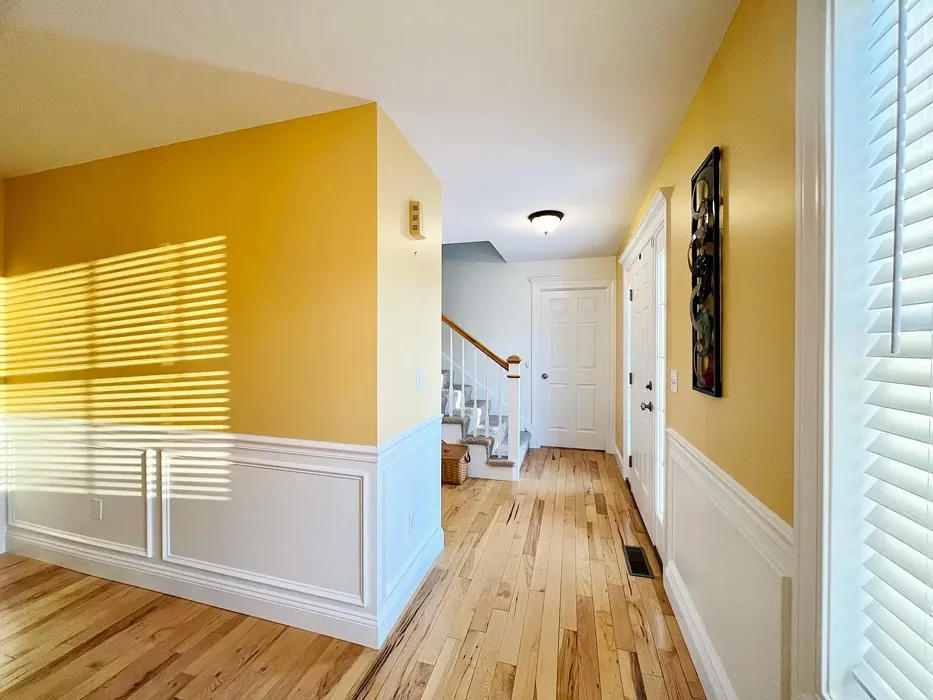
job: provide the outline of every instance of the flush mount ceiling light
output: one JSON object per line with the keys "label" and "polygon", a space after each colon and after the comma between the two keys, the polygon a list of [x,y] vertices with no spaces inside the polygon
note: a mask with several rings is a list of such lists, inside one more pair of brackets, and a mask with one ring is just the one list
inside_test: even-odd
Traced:
{"label": "flush mount ceiling light", "polygon": [[557,228],[564,216],[563,212],[555,210],[541,210],[528,215],[528,219],[537,230],[545,235]]}

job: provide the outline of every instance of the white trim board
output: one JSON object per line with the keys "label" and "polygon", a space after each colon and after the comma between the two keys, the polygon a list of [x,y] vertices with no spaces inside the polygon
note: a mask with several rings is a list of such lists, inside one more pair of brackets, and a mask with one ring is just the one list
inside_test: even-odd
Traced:
{"label": "white trim board", "polygon": [[[103,438],[119,437],[118,448],[153,456],[154,465],[143,459],[138,481],[151,485],[147,492],[103,495],[103,522],[93,522],[85,502],[93,493],[76,490],[57,495],[35,490],[16,492],[16,463],[10,471],[10,524],[7,541],[10,551],[107,578],[262,617],[372,647],[380,646],[444,546],[440,502],[440,415],[434,415],[376,448],[270,438],[212,433],[196,433],[85,423],[77,433],[91,438],[85,442],[58,441],[73,446],[92,463],[97,449],[112,455],[115,445]],[[220,491],[175,494],[172,473],[182,487],[187,474],[197,475],[193,483],[224,484]],[[60,423],[51,419],[38,422],[45,433],[75,428],[77,422]],[[18,497],[31,522],[16,520]],[[328,518],[322,527],[309,526],[317,516]],[[29,440],[29,433],[14,434],[10,440]],[[145,546],[135,544],[144,530]],[[61,520],[62,509],[72,514]]]}
{"label": "white trim board", "polygon": [[789,664],[791,605],[789,593],[795,559],[792,528],[674,430],[668,428],[667,550],[665,554],[664,580],[709,700],[785,700],[789,691]]}
{"label": "white trim board", "polygon": [[665,237],[665,244],[668,233],[667,220],[668,222],[669,198],[663,189],[659,189],[653,197],[637,229],[619,257],[618,262],[624,269],[630,267],[634,260],[635,254],[652,238],[663,230]]}
{"label": "white trim board", "polygon": [[617,463],[617,467],[621,472],[623,479],[628,480],[629,476],[629,470],[627,461],[621,453],[617,443],[613,442],[611,454],[614,454]]}
{"label": "white trim board", "polygon": [[531,325],[532,345],[531,392],[531,425],[533,425],[531,447],[541,447],[540,427],[534,429],[535,421],[534,411],[535,405],[535,378],[540,376],[542,369],[539,364],[539,340],[541,305],[541,296],[544,291],[561,291],[579,289],[604,289],[607,296],[607,305],[609,316],[609,347],[607,377],[608,387],[605,416],[606,423],[606,451],[611,450],[615,438],[616,362],[617,345],[616,340],[616,304],[615,283],[616,279],[614,275],[595,275],[584,277],[560,276],[529,277],[532,287],[532,312]]}
{"label": "white trim board", "polygon": [[823,568],[825,528],[824,449],[824,367],[827,306],[826,271],[832,206],[830,185],[832,176],[830,101],[831,85],[832,0],[797,0],[796,89],[796,180],[795,395],[794,513],[796,550],[791,655],[791,688],[792,698],[823,699],[825,654]]}

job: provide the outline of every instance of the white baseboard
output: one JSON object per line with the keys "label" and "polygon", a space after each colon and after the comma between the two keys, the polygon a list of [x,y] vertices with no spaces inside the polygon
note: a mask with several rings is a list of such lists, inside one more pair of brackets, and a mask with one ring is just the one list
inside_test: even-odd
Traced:
{"label": "white baseboard", "polygon": [[[5,420],[9,439],[32,448],[13,453],[6,545],[14,552],[87,573],[229,609],[373,647],[380,645],[443,547],[440,495],[440,415],[433,416],[377,447],[220,433],[207,433],[47,419]],[[50,481],[54,463],[64,454],[72,468],[85,462],[87,470],[71,469],[66,484]],[[100,465],[116,464],[116,477],[100,469]],[[98,499],[103,516],[91,515]]]}
{"label": "white baseboard", "polygon": [[709,637],[702,619],[677,569],[676,564],[671,562],[666,565],[664,571],[664,585],[670,599],[671,604],[700,678],[708,700],[739,700],[712,642]]}
{"label": "white baseboard", "polygon": [[617,444],[613,442],[612,448],[617,464],[618,469],[621,471],[623,478],[628,479],[629,477],[627,461],[621,453]]}
{"label": "white baseboard", "polygon": [[58,539],[17,530],[16,526],[11,526],[8,535],[11,551],[24,556],[53,564],[94,576],[144,588],[335,637],[370,647],[377,647],[380,641],[375,616],[362,611],[356,612],[297,594],[214,574],[95,548]]}
{"label": "white baseboard", "polygon": [[668,483],[665,512],[665,580],[709,700],[781,700],[789,694],[790,622],[792,611],[789,590],[795,560],[792,528],[672,428],[668,430]]}

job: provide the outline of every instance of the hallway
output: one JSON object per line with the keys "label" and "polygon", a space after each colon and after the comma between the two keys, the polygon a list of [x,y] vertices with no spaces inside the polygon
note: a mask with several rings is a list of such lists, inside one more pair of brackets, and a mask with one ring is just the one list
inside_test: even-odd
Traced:
{"label": "hallway", "polygon": [[459,488],[443,487],[442,501],[446,548],[380,652],[281,625],[80,574],[9,554],[0,556],[0,693],[5,699],[130,698],[136,700],[212,698],[466,698],[668,700],[704,699],[703,692],[660,580],[630,577],[622,553],[623,544],[649,544],[613,457],[603,453],[543,448],[529,451],[519,483],[471,480]]}

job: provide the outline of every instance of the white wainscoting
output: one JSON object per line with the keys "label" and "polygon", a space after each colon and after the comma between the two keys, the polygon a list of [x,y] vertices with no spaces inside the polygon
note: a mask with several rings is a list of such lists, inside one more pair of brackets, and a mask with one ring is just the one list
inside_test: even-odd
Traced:
{"label": "white wainscoting", "polygon": [[664,572],[665,585],[709,700],[780,700],[788,695],[792,574],[794,562],[793,529],[675,431],[668,428],[667,557]]}
{"label": "white wainscoting", "polygon": [[[221,433],[195,433],[122,426],[55,421],[18,423],[12,434],[7,544],[11,551],[95,575],[242,612],[374,647],[382,643],[444,545],[440,521],[440,418],[436,415],[379,448]],[[65,435],[52,443],[35,436]],[[98,518],[96,500],[102,501],[102,518]],[[80,443],[67,436],[82,435]]]}
{"label": "white wainscoting", "polygon": [[[7,496],[5,484],[0,489],[0,554],[1,554],[7,551],[6,535],[7,511]],[[0,473],[0,479],[5,477]]]}
{"label": "white wainscoting", "polygon": [[378,573],[379,645],[385,639],[444,547],[444,533],[441,526],[440,449],[441,437],[441,416],[437,415],[425,423],[420,424],[380,446],[378,456],[379,509],[378,514]]}
{"label": "white wainscoting", "polygon": [[6,535],[7,523],[7,477],[8,451],[6,447],[6,440],[5,433],[2,429],[2,422],[0,422],[0,554],[7,551]]}

